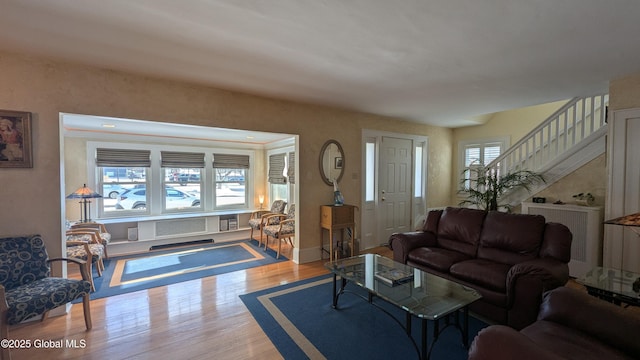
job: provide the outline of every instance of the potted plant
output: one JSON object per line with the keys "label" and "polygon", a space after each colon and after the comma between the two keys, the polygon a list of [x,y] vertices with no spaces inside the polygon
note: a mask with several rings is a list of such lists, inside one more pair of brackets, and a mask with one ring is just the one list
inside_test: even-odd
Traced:
{"label": "potted plant", "polygon": [[459,205],[474,205],[478,208],[486,210],[497,210],[501,207],[511,212],[511,205],[507,203],[500,203],[502,196],[506,193],[510,191],[522,188],[530,191],[530,186],[540,183],[544,183],[545,179],[541,174],[528,170],[520,170],[508,173],[502,176],[498,175],[495,171],[482,166],[466,168],[464,174],[470,174],[469,179],[463,179],[461,183],[461,188],[458,193],[465,194],[467,199],[460,201]]}

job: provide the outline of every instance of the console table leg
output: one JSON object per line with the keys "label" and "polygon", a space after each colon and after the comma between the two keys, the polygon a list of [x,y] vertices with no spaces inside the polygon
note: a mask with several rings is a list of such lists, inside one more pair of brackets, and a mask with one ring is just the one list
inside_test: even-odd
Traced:
{"label": "console table leg", "polygon": [[422,359],[424,360],[428,360],[429,356],[427,340],[428,332],[427,321],[426,319],[422,319],[421,324],[421,337],[422,355]]}
{"label": "console table leg", "polygon": [[463,341],[463,345],[467,348],[468,348],[469,344],[468,345],[469,333],[469,309],[466,305],[463,309],[463,316],[464,328],[462,332]]}
{"label": "console table leg", "polygon": [[335,310],[337,307],[337,301],[338,297],[337,296],[337,276],[335,273],[333,276],[333,297],[332,306]]}

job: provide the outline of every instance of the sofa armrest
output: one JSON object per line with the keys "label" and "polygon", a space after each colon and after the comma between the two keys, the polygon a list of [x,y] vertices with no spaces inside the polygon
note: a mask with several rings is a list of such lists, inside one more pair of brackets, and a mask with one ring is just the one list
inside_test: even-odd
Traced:
{"label": "sofa armrest", "polygon": [[430,246],[435,246],[437,242],[436,239],[436,235],[430,232],[416,231],[417,232],[394,233],[389,239],[389,245],[393,252],[393,257],[395,261],[405,264],[409,253],[416,248]]}
{"label": "sofa armrest", "polygon": [[551,321],[585,333],[630,355],[634,358],[640,358],[640,343],[637,339],[637,335],[640,334],[640,318],[628,310],[589,295],[585,292],[566,287],[561,287],[545,293],[543,299],[538,316],[539,320]]}
{"label": "sofa armrest", "polygon": [[563,358],[541,347],[526,336],[515,330],[509,327],[501,325],[493,325],[483,329],[478,333],[470,347],[468,360],[510,360],[514,359],[523,360],[537,360],[541,359],[558,360]]}
{"label": "sofa armrest", "polygon": [[507,275],[507,294],[512,294],[517,281],[521,277],[525,276],[537,278],[542,282],[543,287],[542,291],[550,290],[566,284],[569,278],[569,270],[567,264],[552,258],[538,258],[533,260],[516,264],[510,269]]}
{"label": "sofa armrest", "polygon": [[507,274],[506,283],[507,306],[508,312],[508,325],[518,330],[522,329],[536,320],[542,298],[544,292],[564,285],[568,280],[568,276],[569,272],[567,264],[552,258],[539,258],[513,265]]}

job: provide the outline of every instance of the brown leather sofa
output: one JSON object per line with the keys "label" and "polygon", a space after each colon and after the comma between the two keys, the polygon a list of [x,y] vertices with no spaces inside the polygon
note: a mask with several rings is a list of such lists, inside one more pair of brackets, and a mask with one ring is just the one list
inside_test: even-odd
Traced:
{"label": "brown leather sofa", "polygon": [[637,338],[640,333],[640,316],[638,312],[620,307],[588,295],[584,292],[566,287],[560,287],[545,294],[540,309],[538,320],[520,331],[501,325],[492,325],[480,331],[474,340],[469,350],[469,360],[493,360],[574,359],[585,360],[640,359],[640,343]]}
{"label": "brown leather sofa", "polygon": [[570,259],[572,235],[566,226],[556,223],[547,223],[541,215],[511,214],[494,211],[489,212],[473,209],[449,207],[444,210],[438,210],[429,212],[422,231],[392,234],[389,242],[395,260],[466,285],[477,290],[484,297],[470,306],[471,311],[497,323],[520,329],[535,321],[544,292],[565,284],[569,277],[568,263]]}

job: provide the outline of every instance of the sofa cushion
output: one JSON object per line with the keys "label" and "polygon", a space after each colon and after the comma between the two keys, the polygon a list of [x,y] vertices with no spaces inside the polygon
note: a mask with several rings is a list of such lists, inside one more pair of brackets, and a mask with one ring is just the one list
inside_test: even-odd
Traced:
{"label": "sofa cushion", "polygon": [[453,250],[475,258],[486,212],[482,210],[463,208],[458,208],[448,207],[443,212],[440,218],[437,229],[438,233],[438,245],[444,249]]}
{"label": "sofa cushion", "polygon": [[449,271],[455,277],[467,282],[475,284],[495,291],[506,292],[506,282],[507,274],[511,266],[506,264],[499,263],[484,259],[471,259],[453,264]]}
{"label": "sofa cushion", "polygon": [[408,255],[408,262],[412,263],[421,264],[425,267],[432,268],[444,273],[448,273],[452,265],[461,261],[471,259],[468,255],[458,252],[441,248],[420,247],[412,251]]}
{"label": "sofa cushion", "polygon": [[511,265],[533,259],[537,257],[542,243],[545,226],[545,218],[540,215],[518,214],[505,213],[496,211],[492,211],[487,214],[480,239],[480,244],[478,250],[478,258],[490,260]]}
{"label": "sofa cushion", "polygon": [[425,218],[424,225],[422,231],[437,234],[438,224],[440,220],[443,210],[431,210],[427,215],[426,220]]}
{"label": "sofa cushion", "polygon": [[550,222],[545,225],[544,239],[541,247],[539,256],[542,258],[550,257],[558,260],[567,263],[571,260],[571,252],[572,234],[568,227],[562,224]]}
{"label": "sofa cushion", "polygon": [[631,359],[627,355],[611,346],[599,341],[600,339],[590,336],[582,332],[551,321],[540,320],[521,330],[521,333],[528,337],[533,341],[545,349],[555,354],[568,359],[579,359],[583,360],[596,359]]}

